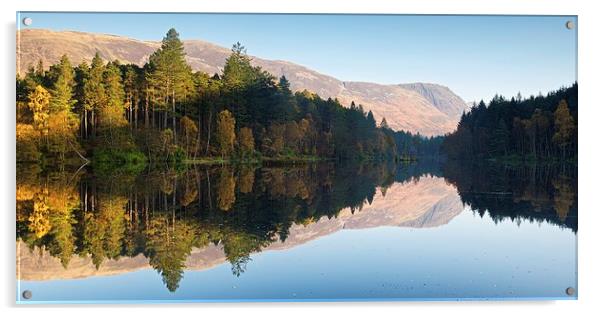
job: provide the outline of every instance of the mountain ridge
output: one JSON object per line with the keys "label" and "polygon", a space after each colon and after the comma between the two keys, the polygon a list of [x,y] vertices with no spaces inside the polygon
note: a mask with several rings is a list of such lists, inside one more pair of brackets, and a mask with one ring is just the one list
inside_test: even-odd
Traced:
{"label": "mountain ridge", "polygon": [[[404,130],[428,136],[441,135],[452,132],[456,128],[461,114],[466,108],[466,103],[449,88],[438,84],[429,83],[383,84],[355,81],[344,81],[287,60],[269,60],[251,55],[253,65],[261,67],[275,76],[286,76],[290,83],[293,91],[309,90],[324,98],[337,98],[344,106],[348,106],[352,101],[363,106],[366,111],[371,110],[378,122],[385,116],[390,127],[395,130]],[[71,31],[55,31],[44,29],[25,29],[17,31],[17,73],[23,75],[29,67],[41,60],[46,67],[57,62],[63,54],[67,54],[74,65],[84,61],[90,62],[97,50],[103,59],[143,65],[153,51],[160,47],[160,41],[144,41],[117,35]],[[187,61],[195,71],[202,71],[211,74],[221,72],[224,63],[231,51],[224,47],[199,39],[183,40]]]}

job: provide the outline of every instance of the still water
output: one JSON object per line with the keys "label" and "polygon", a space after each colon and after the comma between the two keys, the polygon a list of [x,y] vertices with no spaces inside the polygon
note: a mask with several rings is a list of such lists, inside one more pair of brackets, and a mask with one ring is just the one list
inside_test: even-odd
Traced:
{"label": "still water", "polygon": [[[125,173],[99,174],[88,168],[55,172],[41,172],[22,166],[18,168],[17,197],[17,300],[21,302],[210,301],[387,300],[526,299],[575,299],[577,295],[577,191],[576,168],[564,166],[499,167],[495,166],[429,162],[399,166],[391,163],[342,165],[330,163],[287,165],[192,167],[181,170],[152,170],[137,176]],[[20,295],[27,290],[33,295],[27,300]],[[576,290],[571,296],[566,294],[569,287]]]}

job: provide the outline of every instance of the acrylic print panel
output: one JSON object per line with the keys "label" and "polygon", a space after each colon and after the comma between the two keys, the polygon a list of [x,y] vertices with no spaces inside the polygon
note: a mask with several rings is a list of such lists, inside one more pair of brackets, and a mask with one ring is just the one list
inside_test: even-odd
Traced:
{"label": "acrylic print panel", "polygon": [[17,14],[16,135],[17,176],[16,215],[17,302],[24,303],[246,301],[471,300],[560,300],[577,298],[577,147],[576,16],[473,16],[84,13],[21,12]]}

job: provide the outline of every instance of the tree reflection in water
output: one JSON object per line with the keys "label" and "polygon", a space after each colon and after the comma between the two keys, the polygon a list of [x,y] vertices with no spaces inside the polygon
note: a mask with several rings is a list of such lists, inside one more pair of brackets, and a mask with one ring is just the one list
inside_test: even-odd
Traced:
{"label": "tree reflection in water", "polygon": [[447,163],[424,162],[419,164],[397,166],[391,163],[337,165],[330,163],[264,166],[250,166],[190,167],[183,170],[151,170],[137,176],[125,173],[95,174],[91,169],[74,172],[43,172],[27,166],[18,166],[17,189],[17,241],[21,240],[31,249],[45,249],[67,269],[74,255],[90,257],[97,269],[107,260],[143,255],[160,275],[170,292],[177,289],[186,267],[186,261],[194,248],[204,248],[211,244],[221,246],[234,274],[238,276],[245,271],[251,255],[277,241],[285,241],[293,224],[307,225],[324,218],[336,217],[342,209],[349,208],[352,213],[360,211],[366,203],[371,203],[376,193],[383,194],[395,182],[417,181],[423,175],[442,176],[457,188],[463,202],[482,216],[487,212],[496,222],[508,218],[519,223],[524,220],[548,222],[577,231],[577,187],[575,167],[502,167]]}

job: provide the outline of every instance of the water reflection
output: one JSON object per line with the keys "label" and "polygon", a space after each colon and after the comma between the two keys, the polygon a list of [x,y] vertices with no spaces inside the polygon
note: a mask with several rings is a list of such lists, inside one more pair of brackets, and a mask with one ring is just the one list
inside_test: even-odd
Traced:
{"label": "water reflection", "polygon": [[228,261],[233,275],[240,276],[247,268],[251,254],[271,249],[287,249],[343,229],[354,229],[384,226],[435,227],[447,224],[467,206],[483,217],[487,212],[496,222],[508,218],[520,225],[521,221],[542,221],[577,232],[576,168],[544,166],[512,167],[478,166],[448,163],[442,166],[434,161],[410,165],[379,164],[339,165],[326,163],[285,166],[191,167],[184,170],[153,170],[137,176],[125,174],[96,174],[91,170],[44,172],[18,167],[17,196],[17,213],[18,273],[22,280],[68,279],[124,273],[150,266],[158,272],[169,291],[176,291],[186,269],[205,269]]}
{"label": "water reflection", "polygon": [[487,212],[496,222],[508,217],[518,223],[524,220],[540,222],[544,221],[556,225],[569,228],[573,231],[577,232],[577,166],[565,165],[499,166],[488,164],[463,164],[448,162],[443,167],[443,173],[446,179],[457,188],[464,204],[468,205],[482,216]]}

